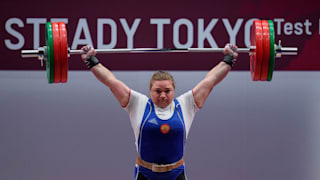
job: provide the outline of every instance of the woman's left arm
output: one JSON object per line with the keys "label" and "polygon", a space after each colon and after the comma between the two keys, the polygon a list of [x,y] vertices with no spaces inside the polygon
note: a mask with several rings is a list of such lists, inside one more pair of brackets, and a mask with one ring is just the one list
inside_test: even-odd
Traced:
{"label": "woman's left arm", "polygon": [[237,50],[237,46],[231,44],[227,44],[224,48],[224,53],[225,55],[222,61],[217,65],[210,70],[202,81],[199,82],[193,89],[193,93],[195,102],[199,108],[201,108],[212,90],[217,84],[223,80],[232,68],[233,64],[238,56]]}

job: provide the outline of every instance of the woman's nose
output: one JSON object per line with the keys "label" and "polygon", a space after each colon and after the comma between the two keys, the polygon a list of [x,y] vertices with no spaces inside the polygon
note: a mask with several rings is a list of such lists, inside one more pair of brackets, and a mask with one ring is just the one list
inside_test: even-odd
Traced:
{"label": "woman's nose", "polygon": [[165,98],[166,96],[165,92],[161,92],[160,95],[161,98]]}

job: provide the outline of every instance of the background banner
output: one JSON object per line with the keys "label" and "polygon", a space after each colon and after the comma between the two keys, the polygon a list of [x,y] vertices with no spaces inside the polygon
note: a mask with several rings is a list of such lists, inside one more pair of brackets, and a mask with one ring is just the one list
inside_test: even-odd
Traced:
{"label": "background banner", "polygon": [[[320,39],[320,7],[318,1],[294,1],[287,0],[283,1],[269,0],[252,1],[246,0],[233,2],[197,1],[139,1],[103,1],[93,0],[89,2],[83,1],[63,1],[59,0],[49,4],[44,4],[43,1],[36,0],[28,2],[16,0],[2,2],[0,20],[1,32],[0,47],[2,56],[0,63],[0,70],[34,70],[43,69],[35,59],[22,59],[19,52],[23,49],[34,49],[45,45],[44,38],[45,22],[50,21],[63,21],[67,23],[68,37],[68,44],[71,49],[81,48],[84,44],[91,44],[96,48],[137,48],[146,47],[157,48],[222,47],[228,42],[234,43],[241,47],[249,46],[250,29],[253,19],[270,19],[274,21],[275,27],[276,42],[281,40],[283,46],[293,46],[299,49],[297,56],[288,56],[276,59],[275,70],[320,70],[320,63],[317,55]],[[120,54],[98,55],[105,65],[114,70],[153,70],[157,69],[174,70],[207,70],[222,59],[222,55],[218,53],[166,53],[162,54]],[[234,70],[249,70],[249,59],[248,54],[241,54]],[[70,70],[86,69],[80,60],[79,56],[75,55],[70,58]]]}

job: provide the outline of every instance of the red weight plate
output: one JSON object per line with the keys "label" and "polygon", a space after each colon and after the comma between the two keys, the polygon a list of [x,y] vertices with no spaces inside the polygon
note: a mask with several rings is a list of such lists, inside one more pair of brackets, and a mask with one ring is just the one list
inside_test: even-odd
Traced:
{"label": "red weight plate", "polygon": [[67,37],[67,33],[66,26],[64,22],[60,22],[59,25],[60,34],[61,48],[61,57],[62,61],[61,66],[61,81],[62,83],[66,83],[68,78],[68,48]]}
{"label": "red weight plate", "polygon": [[[255,70],[253,66],[254,66],[256,52],[256,48],[254,48],[250,54],[250,72],[252,80],[254,80],[254,70]],[[251,45],[250,49],[251,48],[256,46],[256,40],[255,36],[256,32],[255,24],[253,23],[251,28],[250,37],[250,47]]]}
{"label": "red weight plate", "polygon": [[269,67],[270,48],[270,37],[269,28],[269,24],[267,20],[262,20],[261,23],[262,23],[263,41],[263,53],[262,58],[263,60],[261,66],[261,81],[266,81],[268,79]]}
{"label": "red weight plate", "polygon": [[61,52],[60,43],[60,36],[58,23],[52,22],[53,41],[54,49],[54,83],[59,83],[61,78],[61,55],[60,50]]}
{"label": "red weight plate", "polygon": [[263,45],[262,38],[263,40],[262,29],[262,25],[260,20],[255,20],[251,28],[251,39],[250,37],[251,46],[255,47],[254,50],[254,51],[250,56],[250,66],[251,76],[253,81],[257,81],[260,80],[261,72],[262,55],[263,49]]}

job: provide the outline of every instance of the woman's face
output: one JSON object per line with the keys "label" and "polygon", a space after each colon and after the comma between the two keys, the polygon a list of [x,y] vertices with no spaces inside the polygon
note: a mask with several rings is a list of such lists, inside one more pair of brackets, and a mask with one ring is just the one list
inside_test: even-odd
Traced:
{"label": "woman's face", "polygon": [[162,108],[163,108],[169,105],[172,101],[174,97],[174,94],[175,90],[173,86],[173,84],[171,80],[154,80],[153,82],[152,80],[152,85],[150,89],[150,96],[153,103]]}

